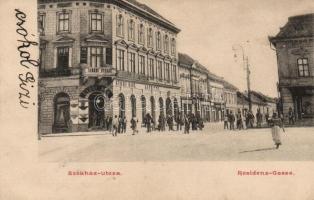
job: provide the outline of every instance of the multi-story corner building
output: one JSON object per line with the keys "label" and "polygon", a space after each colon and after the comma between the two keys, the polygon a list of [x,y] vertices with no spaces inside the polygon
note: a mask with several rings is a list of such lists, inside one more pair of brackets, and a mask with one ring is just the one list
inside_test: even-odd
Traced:
{"label": "multi-story corner building", "polygon": [[149,112],[156,121],[159,115],[174,114],[179,113],[180,89],[177,62],[178,58],[177,49],[177,35],[180,30],[173,24],[145,5],[133,0],[87,0],[83,1],[67,0],[38,0],[38,16],[40,35],[40,58],[41,62],[39,82],[39,132],[44,133],[86,131],[101,128],[105,118],[117,115],[125,116],[129,122],[132,117],[136,117],[142,124],[145,113]]}
{"label": "multi-story corner building", "polygon": [[275,37],[268,38],[275,48],[277,56],[279,83],[279,89],[282,105],[282,112],[287,120],[289,109],[292,109],[296,115],[296,118],[300,120],[309,121],[313,126],[314,122],[314,14],[308,14],[304,15],[290,17],[288,21]]}
{"label": "multi-story corner building", "polygon": [[237,107],[237,92],[240,90],[237,87],[230,83],[224,80],[223,79],[224,93],[224,100],[225,104],[226,114],[228,114],[232,111],[235,115],[236,112],[238,112]]}
{"label": "multi-story corner building", "polygon": [[179,52],[179,69],[180,77],[181,93],[182,109],[183,113],[187,114],[188,113],[192,113],[200,117],[205,121],[210,121],[210,101],[207,80],[208,82],[207,76],[208,70],[198,62],[192,58],[188,55]]}
{"label": "multi-story corner building", "polygon": [[208,90],[209,90],[211,106],[210,119],[210,121],[214,122],[223,120],[223,117],[225,113],[225,109],[224,92],[224,88],[223,81],[222,77],[220,77],[210,72],[208,72],[207,77]]}

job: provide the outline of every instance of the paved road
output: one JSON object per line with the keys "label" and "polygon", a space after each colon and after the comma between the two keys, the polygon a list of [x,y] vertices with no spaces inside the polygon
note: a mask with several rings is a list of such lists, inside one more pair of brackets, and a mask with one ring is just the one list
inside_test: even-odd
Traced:
{"label": "paved road", "polygon": [[73,136],[51,137],[44,137],[39,143],[39,157],[40,161],[49,162],[76,162],[129,161],[278,161],[314,161],[314,128],[288,128],[282,135],[283,146],[278,150],[274,149],[273,142],[271,138],[270,129],[258,129],[239,131],[233,131],[215,130],[208,128],[201,132],[199,131],[187,135],[177,132],[149,133],[141,133],[137,135],[125,134],[114,137],[108,134],[97,134],[93,133],[89,136]]}

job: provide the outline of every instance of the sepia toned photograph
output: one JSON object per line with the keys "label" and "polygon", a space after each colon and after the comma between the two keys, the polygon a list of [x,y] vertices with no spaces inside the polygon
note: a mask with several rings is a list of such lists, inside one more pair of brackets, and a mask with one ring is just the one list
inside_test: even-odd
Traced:
{"label": "sepia toned photograph", "polygon": [[189,200],[314,200],[314,194],[314,37],[314,4],[311,0],[112,0],[11,0],[0,2],[0,23],[4,26],[0,30],[0,67],[0,200],[49,200],[80,199]]}
{"label": "sepia toned photograph", "polygon": [[[193,2],[165,1],[161,4],[156,1],[119,0],[115,1],[97,0],[83,1],[55,0],[38,0],[39,68],[38,95],[38,132],[40,160],[50,162],[77,161],[189,161],[242,160],[246,161],[289,160],[313,160],[314,122],[314,54],[313,50],[314,16],[313,12],[299,12],[295,15],[282,8],[274,13],[269,12],[270,1],[258,4],[244,12],[246,6],[250,6],[250,2],[231,5],[229,1],[197,1]],[[254,15],[254,11],[266,14]]]}

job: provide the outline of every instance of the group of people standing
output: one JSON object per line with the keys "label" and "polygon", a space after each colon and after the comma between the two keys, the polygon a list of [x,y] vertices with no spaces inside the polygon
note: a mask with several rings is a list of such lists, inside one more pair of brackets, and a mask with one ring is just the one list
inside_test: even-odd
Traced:
{"label": "group of people standing", "polygon": [[[253,128],[255,118],[257,119],[256,126],[256,127],[261,128],[262,126],[263,116],[259,109],[257,112],[256,117],[251,113],[253,112],[248,111],[246,115],[243,118],[240,109],[236,115],[234,115],[232,111],[230,113],[225,115],[224,120],[224,129],[236,130],[235,129],[235,122],[236,124],[236,128],[240,130],[245,128],[244,127],[244,123],[246,126],[246,128]],[[272,138],[276,147],[277,150],[281,144],[282,146],[281,137],[281,129],[285,132],[284,126],[283,119],[282,115],[278,114],[275,111],[271,117],[269,116],[268,111],[265,116],[265,119],[267,123],[267,127],[270,127],[271,129]],[[289,117],[289,124],[290,122],[290,115]]]}
{"label": "group of people standing", "polygon": [[[173,116],[169,114],[166,117],[162,114],[158,117],[157,122],[154,119],[148,112],[144,117],[142,125],[146,128],[148,134],[153,131],[157,131],[161,132],[166,131],[166,126],[168,129],[168,131],[181,131],[184,126],[184,133],[189,135],[190,129],[195,130],[201,130],[205,127],[202,118],[198,115],[194,115],[193,113],[189,114],[179,115]],[[127,125],[127,121],[125,117],[115,115],[113,119],[108,120],[108,126],[106,126],[106,130],[109,130],[113,136],[117,136],[118,133],[126,133]],[[130,127],[132,130],[132,135],[138,134],[138,120],[136,117],[132,117],[130,121]]]}
{"label": "group of people standing", "polygon": [[148,113],[145,118],[144,120],[145,124],[145,127],[147,127],[147,132],[152,132],[150,131],[158,130],[159,132],[166,131],[166,126],[168,127],[168,131],[181,131],[183,126],[184,126],[184,133],[189,133],[190,127],[192,127],[192,130],[198,130],[198,129],[202,130],[204,126],[204,125],[203,121],[199,115],[194,115],[193,113],[181,115],[179,114],[175,116],[169,114],[165,117],[162,113],[159,117],[157,126],[150,114]]}
{"label": "group of people standing", "polygon": [[[256,123],[256,127],[258,128],[262,128],[263,123],[263,119],[264,117],[260,110],[258,109],[256,114],[254,117],[254,114],[250,111],[248,111],[243,115],[239,109],[235,115],[232,110],[227,114],[225,114],[224,119],[224,129],[228,129],[233,130],[238,129],[240,130],[250,128],[254,128]],[[265,115],[265,119],[266,123],[268,126],[269,128],[269,123],[270,117],[268,111]]]}

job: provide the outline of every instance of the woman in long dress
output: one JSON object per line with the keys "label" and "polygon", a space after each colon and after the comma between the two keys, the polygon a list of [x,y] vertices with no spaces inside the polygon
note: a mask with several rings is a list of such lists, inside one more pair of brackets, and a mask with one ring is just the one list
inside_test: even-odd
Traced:
{"label": "woman in long dress", "polygon": [[282,127],[283,131],[285,131],[283,127],[283,123],[282,119],[277,116],[277,113],[274,113],[274,114],[270,121],[271,128],[272,138],[275,144],[277,150],[281,144],[282,146],[281,137],[281,130],[280,130]]}

